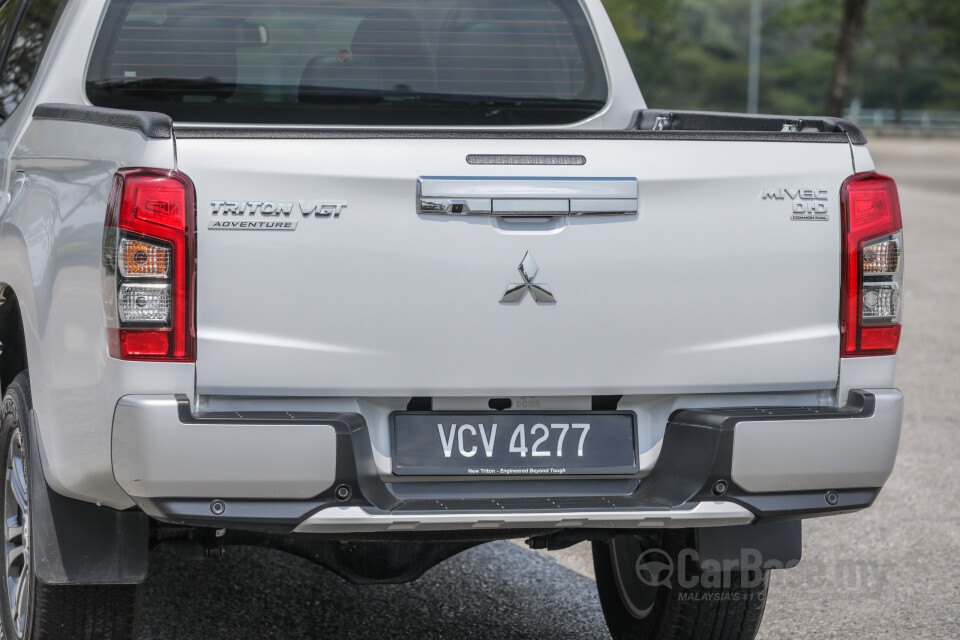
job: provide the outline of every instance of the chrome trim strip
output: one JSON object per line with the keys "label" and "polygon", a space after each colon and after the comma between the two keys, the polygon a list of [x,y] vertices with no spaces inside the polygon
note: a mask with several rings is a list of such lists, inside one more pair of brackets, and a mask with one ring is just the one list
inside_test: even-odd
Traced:
{"label": "chrome trim strip", "polygon": [[533,215],[537,216],[550,215],[567,215],[570,211],[570,199],[537,198],[519,199],[509,198],[494,198],[492,201],[493,215]]}
{"label": "chrome trim strip", "polygon": [[422,215],[486,215],[509,216],[546,216],[600,214],[635,214],[638,210],[638,182],[636,178],[517,178],[419,177],[417,185],[417,212]]}
{"label": "chrome trim strip", "polygon": [[483,528],[537,528],[544,527],[567,528],[675,528],[750,524],[755,516],[744,507],[728,502],[702,502],[689,509],[672,509],[527,512],[386,512],[369,510],[359,507],[328,507],[312,515],[295,529],[294,533],[342,533],[417,530],[461,530]]}
{"label": "chrome trim strip", "polygon": [[598,199],[583,199],[578,198],[569,200],[570,206],[570,215],[596,214],[633,214],[638,212],[638,201],[636,198],[632,199],[620,199],[616,198]]}

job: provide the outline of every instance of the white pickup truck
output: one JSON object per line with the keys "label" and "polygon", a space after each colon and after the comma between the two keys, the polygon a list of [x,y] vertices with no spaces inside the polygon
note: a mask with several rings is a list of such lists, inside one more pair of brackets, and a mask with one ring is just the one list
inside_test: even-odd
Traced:
{"label": "white pickup truck", "polygon": [[314,0],[0,0],[0,380],[4,391],[2,420],[4,580],[0,581],[0,610],[6,639],[133,638],[151,548],[210,556],[233,544],[264,545],[310,557],[353,583],[409,582],[443,559],[488,540],[524,538],[534,548],[555,549],[590,540],[604,613],[614,639],[753,638],[760,623],[770,570],[799,562],[802,519],[869,507],[894,468],[903,400],[893,385],[901,317],[903,250],[897,186],[875,170],[860,129],[840,119],[648,110],[600,0]]}

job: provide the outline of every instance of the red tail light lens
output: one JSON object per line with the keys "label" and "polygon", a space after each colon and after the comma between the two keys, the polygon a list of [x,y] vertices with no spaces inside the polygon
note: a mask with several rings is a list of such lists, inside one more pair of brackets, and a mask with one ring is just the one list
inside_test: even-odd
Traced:
{"label": "red tail light lens", "polygon": [[129,360],[193,361],[195,356],[195,195],[192,183],[184,174],[174,171],[136,168],[119,170],[115,177],[106,215],[103,258],[103,296],[108,335],[108,349],[112,357]]}
{"label": "red tail light lens", "polygon": [[890,355],[897,353],[901,329],[903,268],[903,247],[901,213],[896,183],[891,178],[871,172],[852,176],[844,182],[841,192],[843,212],[843,273],[841,303],[841,349],[843,357]]}

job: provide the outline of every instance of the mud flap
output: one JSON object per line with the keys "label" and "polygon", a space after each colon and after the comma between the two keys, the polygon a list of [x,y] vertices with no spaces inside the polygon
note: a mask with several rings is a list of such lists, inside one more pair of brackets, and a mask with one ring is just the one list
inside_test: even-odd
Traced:
{"label": "mud flap", "polygon": [[742,571],[779,568],[791,568],[799,564],[802,552],[802,528],[800,520],[777,522],[757,522],[747,525],[723,527],[706,527],[697,529],[696,538],[698,561],[702,570]]}
{"label": "mud flap", "polygon": [[37,436],[37,420],[35,411],[30,411],[29,440],[30,469],[29,486],[31,510],[32,557],[37,579],[47,584],[140,584],[147,578],[148,562],[149,517],[139,511],[121,511],[61,496],[48,487],[43,474]]}

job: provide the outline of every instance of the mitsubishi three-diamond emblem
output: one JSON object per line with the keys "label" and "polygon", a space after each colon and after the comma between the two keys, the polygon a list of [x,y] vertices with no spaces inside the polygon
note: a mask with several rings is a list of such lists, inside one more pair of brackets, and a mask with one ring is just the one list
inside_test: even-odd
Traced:
{"label": "mitsubishi three-diamond emblem", "polygon": [[536,303],[555,303],[556,299],[546,283],[538,283],[534,282],[538,272],[538,265],[528,250],[517,269],[525,282],[509,284],[499,303],[518,303],[522,301],[528,291],[529,291]]}

